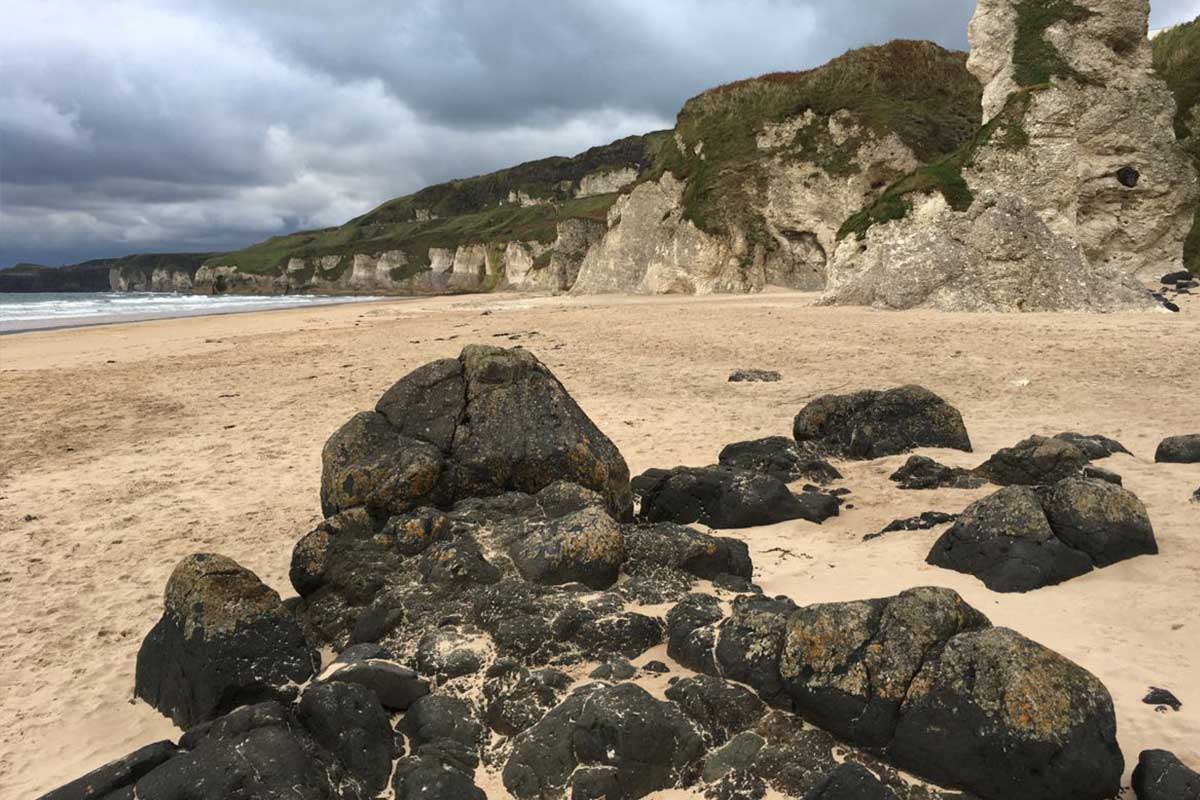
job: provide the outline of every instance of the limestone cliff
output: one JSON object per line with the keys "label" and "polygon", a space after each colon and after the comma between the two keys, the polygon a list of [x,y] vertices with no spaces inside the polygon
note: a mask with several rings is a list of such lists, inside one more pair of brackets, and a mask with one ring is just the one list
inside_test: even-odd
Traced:
{"label": "limestone cliff", "polygon": [[877,305],[890,308],[925,306],[955,310],[995,310],[1152,308],[1155,304],[1137,283],[1179,268],[1198,193],[1196,175],[1174,132],[1175,102],[1167,86],[1152,73],[1147,0],[980,0],[969,30],[972,51],[968,66],[984,85],[983,106],[987,123],[953,156],[905,176],[843,227],[830,271],[827,302]]}
{"label": "limestone cliff", "polygon": [[609,212],[610,233],[585,260],[575,292],[746,292],[772,285],[813,291],[826,285],[826,265],[842,223],[892,181],[921,164],[955,150],[978,124],[979,84],[965,69],[965,56],[926,42],[898,41],[849,53],[825,66],[808,72],[774,74],[709,91],[689,101],[680,113],[674,137],[660,153],[661,176],[656,184],[641,183]]}

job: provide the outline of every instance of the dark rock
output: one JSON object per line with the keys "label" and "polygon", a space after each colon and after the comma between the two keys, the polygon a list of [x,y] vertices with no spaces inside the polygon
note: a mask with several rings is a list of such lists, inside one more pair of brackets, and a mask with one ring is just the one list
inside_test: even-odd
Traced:
{"label": "dark rock", "polygon": [[619,800],[624,797],[620,784],[620,772],[614,767],[602,766],[582,767],[575,772],[571,779],[571,800]]}
{"label": "dark rock", "polygon": [[1133,771],[1132,786],[1138,800],[1200,800],[1200,773],[1188,768],[1172,753],[1162,750],[1147,750],[1140,754],[1138,764]]}
{"label": "dark rock", "polygon": [[1098,568],[1143,554],[1156,554],[1158,550],[1151,524],[1144,506],[1136,496],[1119,486],[1106,482],[1076,478],[1069,478],[1056,484],[1045,493],[1042,502],[1044,511],[1055,536],[1066,545],[1087,554]]}
{"label": "dark rock", "polygon": [[486,634],[476,629],[450,625],[430,631],[421,638],[417,651],[417,667],[423,674],[436,675],[441,680],[457,678],[476,673],[483,668],[488,655],[488,638]]}
{"label": "dark rock", "polygon": [[621,612],[587,617],[565,636],[578,646],[584,655],[593,658],[602,658],[619,655],[627,659],[635,658],[663,641],[664,632],[662,620],[635,612]]}
{"label": "dark rock", "polygon": [[707,736],[708,742],[713,746],[720,746],[734,736],[752,727],[765,714],[765,706],[759,698],[748,689],[713,676],[701,675],[678,680],[666,689],[665,696],[676,704],[694,721]]}
{"label": "dark rock", "polygon": [[487,800],[487,795],[475,785],[471,774],[435,756],[406,757],[397,762],[392,784],[396,800]]}
{"label": "dark rock", "polygon": [[346,683],[360,685],[372,691],[384,707],[391,709],[404,710],[410,707],[416,700],[429,694],[430,690],[429,682],[421,678],[413,670],[390,661],[373,659],[352,662],[339,667],[323,679],[324,682]]}
{"label": "dark rock", "polygon": [[912,455],[902,467],[890,476],[890,480],[898,483],[901,489],[910,490],[922,490],[942,488],[969,489],[982,487],[988,481],[969,470],[943,465],[926,456]]}
{"label": "dark rock", "polygon": [[[328,800],[332,794],[332,776],[325,772],[326,765],[314,757],[315,744],[294,732],[285,724],[256,727],[234,736],[206,739],[194,749],[173,758],[140,779],[135,785],[136,797],[158,800],[229,800],[233,798],[295,798],[299,800]],[[372,797],[373,793],[348,791],[347,796],[362,800]]]}
{"label": "dark rock", "polygon": [[737,575],[732,575],[723,573],[712,578],[712,583],[714,588],[735,593],[761,593],[761,589],[751,582],[748,578]]}
{"label": "dark rock", "polygon": [[835,734],[872,748],[883,748],[891,739],[909,687],[926,661],[957,634],[989,627],[989,621],[952,590],[924,586],[887,599],[811,605],[798,609],[788,617],[779,666],[779,673],[796,709],[807,718]]}
{"label": "dark rock", "polygon": [[433,445],[443,452],[450,452],[456,430],[465,411],[467,390],[461,362],[457,359],[442,359],[422,365],[387,390],[377,403],[375,411],[384,416],[394,429],[402,436],[423,441]]}
{"label": "dark rock", "polygon": [[617,681],[629,680],[636,676],[637,670],[630,662],[624,659],[615,659],[606,663],[600,664],[587,676],[591,679],[619,682]]}
{"label": "dark rock", "polygon": [[937,656],[926,662],[909,688],[888,753],[898,764],[922,776],[941,783],[961,786],[984,797],[1019,797],[1025,800],[1100,800],[1117,794],[1123,767],[1111,698],[1099,680],[1069,660],[1005,628],[989,628],[953,636]]}
{"label": "dark rock", "polygon": [[641,668],[643,672],[654,674],[664,674],[670,672],[670,668],[665,663],[656,660],[652,660],[645,663]]}
{"label": "dark rock", "polygon": [[827,484],[842,478],[841,473],[826,461],[805,451],[793,440],[785,437],[778,436],[731,444],[722,449],[718,458],[720,466],[768,474],[785,483],[804,480],[819,484]]}
{"label": "dark rock", "polygon": [[159,766],[176,754],[178,748],[169,740],[148,745],[91,772],[86,775],[42,796],[39,800],[100,800],[125,788],[130,787],[143,776]]}
{"label": "dark rock", "polygon": [[1159,463],[1200,463],[1200,434],[1192,434],[1165,438],[1156,448],[1155,461]]}
{"label": "dark rock", "polygon": [[350,663],[358,661],[365,661],[371,659],[389,659],[390,655],[386,649],[376,643],[360,643],[347,648],[340,653],[335,659],[335,663]]}
{"label": "dark rock", "polygon": [[221,718],[189,728],[178,741],[181,749],[190,751],[198,749],[207,742],[218,742],[229,739],[234,739],[256,729],[272,727],[287,727],[291,725],[290,709],[277,701],[268,701],[261,703],[240,707]]}
{"label": "dark rock", "polygon": [[1009,486],[969,506],[954,525],[936,541],[926,560],[930,564],[974,575],[995,592],[1022,592],[1059,583],[1089,572],[1094,567],[1091,558],[1086,554],[1069,546],[1055,536],[1036,492],[1025,486]]}
{"label": "dark rock", "polygon": [[716,641],[715,625],[724,618],[719,600],[712,595],[694,594],[685,598],[667,613],[668,655],[679,664],[700,673],[713,675],[717,674],[714,652]]}
{"label": "dark rock", "polygon": [[1077,475],[1088,462],[1088,457],[1077,447],[1064,439],[1032,436],[1011,448],[1001,449],[975,471],[994,483],[1006,486],[1015,485],[1033,486],[1053,484],[1065,478]]}
{"label": "dark rock", "polygon": [[733,601],[731,615],[720,626],[714,653],[719,674],[727,679],[750,685],[766,703],[776,707],[792,708],[781,678],[779,661],[790,615],[796,610],[796,606],[789,598],[769,598],[753,595],[743,595]]}
{"label": "dark rock", "polygon": [[734,736],[724,745],[712,751],[706,759],[701,775],[702,780],[709,783],[716,781],[732,771],[746,772],[752,767],[755,758],[766,744],[766,740],[756,732],[744,731]]}
{"label": "dark rock", "polygon": [[1083,468],[1082,475],[1084,478],[1106,482],[1118,486],[1123,486],[1123,479],[1118,473],[1090,464]]}
{"label": "dark rock", "polygon": [[401,555],[408,556],[418,555],[435,542],[448,540],[451,534],[449,520],[446,515],[435,509],[424,507],[408,513],[391,517],[382,531],[383,535],[394,540],[396,549]]}
{"label": "dark rock", "polygon": [[741,540],[729,537],[717,537],[701,533],[691,528],[669,522],[629,525],[622,527],[627,558],[623,570],[632,575],[640,574],[649,566],[671,567],[703,579],[713,579],[720,575],[732,575],[747,579],[752,576],[752,565],[747,544]]}
{"label": "dark rock", "polygon": [[1193,276],[1189,271],[1183,270],[1165,274],[1161,279],[1161,283],[1165,285],[1174,285],[1180,282],[1186,282],[1191,280]]}
{"label": "dark rock", "polygon": [[592,507],[554,520],[513,547],[511,553],[514,562],[526,580],[550,585],[578,582],[595,589],[607,588],[615,582],[625,555],[624,541],[620,527],[603,509]]}
{"label": "dark rock", "polygon": [[705,748],[699,735],[674,704],[655,700],[647,691],[629,682],[611,686],[595,685],[582,687],[515,740],[511,756],[503,771],[504,787],[518,798],[535,798],[555,794],[565,789],[578,767],[602,766],[616,770],[615,778],[621,797],[635,800],[651,792],[674,786],[686,769],[701,757]]}
{"label": "dark rock", "polygon": [[197,554],[184,559],[174,570],[165,590],[164,615],[145,638],[137,656],[135,694],[184,728],[214,718],[238,706],[267,699],[294,697],[293,687],[309,679],[318,663],[298,624],[274,592],[249,571],[226,557],[210,554]]}
{"label": "dark rock", "polygon": [[1142,702],[1149,705],[1160,706],[1166,706],[1177,712],[1181,709],[1182,704],[1174,694],[1168,690],[1150,686],[1150,690],[1144,698]]}
{"label": "dark rock", "polygon": [[356,644],[369,644],[378,642],[398,627],[405,617],[404,610],[397,599],[387,595],[381,595],[365,610],[358,615],[351,633],[351,641]]}
{"label": "dark rock", "polygon": [[604,497],[597,492],[574,483],[558,481],[545,487],[536,494],[536,501],[547,518],[554,519],[592,507],[603,507],[605,503]]}
{"label": "dark rock", "polygon": [[306,688],[297,707],[298,720],[322,748],[332,754],[341,767],[361,784],[365,796],[372,797],[384,789],[391,774],[394,754],[394,737],[389,718],[373,691],[352,683],[318,683]]}
{"label": "dark rock", "polygon": [[487,725],[498,734],[505,736],[515,735],[537,723],[546,713],[560,702],[573,681],[563,672],[550,668],[531,671],[511,659],[495,662],[487,671],[484,684],[484,717]]}
{"label": "dark rock", "polygon": [[321,488],[322,511],[326,517],[351,508],[360,507],[401,514],[428,502],[442,476],[444,461],[441,451],[431,444],[401,436],[383,415],[373,412],[361,412],[353,417],[333,434],[325,444],[322,454],[323,470]]}
{"label": "dark rock", "polygon": [[384,394],[374,411],[356,415],[329,440],[323,453],[322,500],[326,516],[357,505],[401,515],[424,504],[445,508],[466,497],[487,497],[513,491],[534,494],[556,482],[569,481],[600,493],[610,513],[624,521],[633,515],[627,466],[614,445],[599,431],[545,366],[526,350],[473,345],[465,348],[457,360],[444,360],[425,365],[406,376]]}
{"label": "dark rock", "polygon": [[846,762],[836,768],[816,787],[806,796],[804,800],[895,800],[896,795],[880,782],[874,774],[861,765],[851,762]]}
{"label": "dark rock", "polygon": [[680,468],[670,470],[649,470],[636,480],[642,501],[640,517],[649,522],[675,522],[683,525],[699,522],[714,528],[741,528],[772,524],[793,519],[803,519],[819,523],[838,513],[838,500],[828,495],[813,493],[792,494],[781,481],[768,475],[724,468]]}
{"label": "dark rock", "polygon": [[460,357],[467,383],[467,402],[464,420],[455,433],[451,456],[454,465],[456,497],[485,496],[511,490],[534,493],[555,482],[566,480],[597,491],[604,497],[609,511],[620,521],[631,518],[632,508],[628,469],[618,450],[582,411],[550,371],[529,352],[519,347],[508,350],[485,346],[467,346]]}
{"label": "dark rock", "polygon": [[470,769],[478,764],[478,751],[484,739],[484,729],[470,704],[461,698],[444,695],[428,695],[413,702],[401,723],[402,730],[410,739],[414,752],[423,749],[456,756],[458,761],[466,756]]}
{"label": "dark rock", "polygon": [[1123,454],[1132,455],[1122,444],[1110,438],[1099,435],[1086,435],[1074,432],[1065,432],[1056,435],[1054,438],[1065,441],[1077,447],[1090,460],[1100,460],[1119,453]]}
{"label": "dark rock", "polygon": [[1200,487],[1198,487],[1193,494],[1191,498],[1191,502],[1196,504],[1200,504]]}
{"label": "dark rock", "polygon": [[863,541],[873,540],[891,532],[925,530],[956,521],[959,515],[933,511],[927,511],[917,516],[903,519],[894,520],[878,532],[864,536]]}
{"label": "dark rock", "polygon": [[478,544],[468,537],[462,537],[450,542],[437,542],[426,549],[420,558],[419,569],[422,580],[427,583],[468,587],[495,583],[501,579],[501,572],[484,557]]}
{"label": "dark rock", "polygon": [[779,372],[756,369],[740,369],[733,372],[728,379],[729,382],[776,382],[780,381],[782,376]]}
{"label": "dark rock", "polygon": [[871,459],[903,453],[919,447],[940,447],[971,451],[971,443],[959,412],[935,394],[919,386],[906,386],[885,391],[864,391],[849,395],[827,395],[812,401],[795,417],[793,432],[795,439],[802,444],[809,443],[828,453],[855,459]]}
{"label": "dark rock", "polygon": [[1140,174],[1138,170],[1131,166],[1124,166],[1117,171],[1116,178],[1121,185],[1127,188],[1134,188],[1138,185],[1140,178]]}

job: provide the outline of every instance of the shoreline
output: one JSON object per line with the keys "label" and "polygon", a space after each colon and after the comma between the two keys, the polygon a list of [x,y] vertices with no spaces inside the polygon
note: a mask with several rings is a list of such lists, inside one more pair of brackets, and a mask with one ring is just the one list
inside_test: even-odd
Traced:
{"label": "shoreline", "polygon": [[[789,433],[793,415],[814,396],[917,383],[938,393],[962,412],[976,452],[917,451],[953,466],[971,467],[1029,435],[1075,430],[1115,437],[1134,453],[1105,460],[1148,507],[1161,554],[1135,558],[1026,595],[996,595],[972,577],[929,566],[923,559],[942,529],[897,533],[864,543],[861,536],[928,509],[956,513],[987,490],[901,491],[887,478],[908,456],[839,463],[853,508],[819,526],[800,521],[722,533],[747,542],[760,586],[805,604],[884,596],[924,584],[952,588],[992,620],[1046,645],[1095,674],[1112,694],[1128,780],[1139,750],[1161,746],[1188,762],[1200,760],[1200,715],[1187,698],[1200,695],[1200,596],[1190,589],[1200,568],[1199,507],[1188,501],[1200,481],[1200,465],[1154,464],[1154,448],[1164,436],[1195,432],[1195,398],[1200,392],[1200,353],[1179,343],[1200,340],[1200,295],[1188,298],[1183,314],[952,314],[814,306],[812,294],[773,292],[748,297],[541,297],[512,294],[417,298],[300,307],[152,320],[131,329],[113,324],[4,339],[0,399],[11,415],[0,433],[0,537],[7,554],[0,576],[10,602],[0,609],[0,658],[15,666],[0,681],[0,797],[33,798],[154,740],[177,735],[169,721],[130,697],[137,650],[162,611],[162,590],[176,562],[191,552],[220,552],[252,570],[284,597],[294,594],[288,578],[293,544],[319,521],[320,450],[331,433],[411,369],[475,343],[526,347],[540,358],[621,452],[634,475],[651,467],[712,464],[725,443]],[[1181,712],[1160,713],[1140,701],[1150,685],[1168,688],[1185,701]],[[732,384],[726,378],[738,368],[776,369],[784,375],[778,384]]]}
{"label": "shoreline", "polygon": [[[410,297],[371,296],[360,298],[349,296],[330,296],[329,300],[269,307],[237,308],[123,315],[113,314],[100,314],[89,317],[66,317],[61,319],[77,319],[82,321],[58,324],[60,320],[41,319],[26,327],[5,327],[7,323],[0,318],[0,337],[39,332],[59,331],[148,322],[271,312],[310,309],[348,305],[368,305],[374,303],[418,299]],[[165,296],[175,296],[167,293],[116,293],[121,294],[161,294]],[[248,295],[247,297],[270,297],[268,296]]]}

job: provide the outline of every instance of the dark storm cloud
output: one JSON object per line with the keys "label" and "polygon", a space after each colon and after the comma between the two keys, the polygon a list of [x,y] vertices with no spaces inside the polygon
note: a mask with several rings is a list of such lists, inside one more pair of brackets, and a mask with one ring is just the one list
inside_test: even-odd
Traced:
{"label": "dark storm cloud", "polygon": [[[764,72],[812,67],[850,48],[894,38],[929,38],[949,47],[965,48],[970,0],[567,0],[416,0],[387,4],[364,0],[267,2],[228,0],[18,0],[7,5],[0,31],[0,266],[22,260],[56,263],[149,250],[228,249],[295,228],[338,224],[388,198],[452,177],[476,174],[544,155],[568,154],[632,133],[669,126],[682,101],[707,87]],[[1194,17],[1200,0],[1157,0],[1152,27]]]}

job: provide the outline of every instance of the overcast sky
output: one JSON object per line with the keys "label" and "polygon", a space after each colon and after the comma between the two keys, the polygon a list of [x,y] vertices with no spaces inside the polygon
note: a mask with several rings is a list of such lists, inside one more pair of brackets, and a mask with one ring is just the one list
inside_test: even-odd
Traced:
{"label": "overcast sky", "polygon": [[[708,87],[765,72],[813,67],[852,47],[899,38],[929,38],[947,47],[964,48],[972,0],[400,0],[392,3],[354,0],[5,0],[0,29],[0,267],[20,261],[57,264],[137,252],[233,249],[284,231],[340,224],[385,200],[449,178],[473,175],[547,155],[569,155],[622,136],[670,126],[682,101]],[[1152,28],[1200,15],[1200,0],[1154,0]]]}

